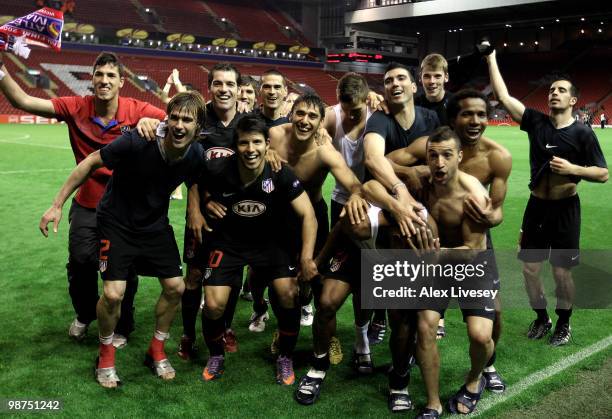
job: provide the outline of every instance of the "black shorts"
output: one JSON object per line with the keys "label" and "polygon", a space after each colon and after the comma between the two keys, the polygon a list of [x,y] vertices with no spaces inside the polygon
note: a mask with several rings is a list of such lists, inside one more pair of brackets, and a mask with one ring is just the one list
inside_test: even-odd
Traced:
{"label": "black shorts", "polygon": [[[461,297],[455,297],[461,310],[464,321],[471,316],[486,318],[491,320],[495,320],[495,309],[494,298],[483,296],[463,296]],[[448,298],[436,298],[431,306],[428,310],[437,311],[442,317],[447,309],[452,298],[451,291],[448,281],[443,279],[434,279],[432,286],[435,290],[443,290],[449,293]],[[464,285],[454,282],[453,286],[457,292],[473,289],[478,289],[470,287],[469,282]],[[493,284],[485,287],[487,289],[493,289]],[[482,286],[478,288],[484,288]]]}
{"label": "black shorts", "polygon": [[330,260],[325,263],[321,270],[321,275],[325,278],[329,278],[339,280],[348,283],[353,288],[360,288],[361,280],[361,250],[358,246],[346,239],[336,250]]}
{"label": "black shorts", "polygon": [[519,259],[525,262],[540,262],[548,259],[551,265],[558,267],[568,268],[579,265],[579,250],[581,215],[579,195],[559,200],[544,200],[531,195],[526,207],[521,228]]}
{"label": "black shorts", "polygon": [[210,251],[204,275],[204,286],[224,286],[241,287],[243,268],[248,265],[257,273],[256,278],[267,281],[288,277],[295,277],[297,273],[297,266],[292,261],[287,252],[278,246],[270,245],[266,245],[256,248],[218,248]]}
{"label": "black shorts", "polygon": [[99,265],[103,280],[127,280],[130,276],[130,271],[135,270],[138,274],[162,278],[183,277],[181,260],[172,228],[169,224],[165,230],[143,233],[136,233],[128,231],[98,218],[98,227],[100,234]]}

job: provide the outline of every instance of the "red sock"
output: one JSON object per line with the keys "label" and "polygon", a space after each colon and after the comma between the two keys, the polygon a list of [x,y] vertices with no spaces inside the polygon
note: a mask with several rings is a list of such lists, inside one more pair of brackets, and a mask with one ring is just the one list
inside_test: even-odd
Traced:
{"label": "red sock", "polygon": [[112,344],[104,344],[100,343],[99,350],[99,357],[98,368],[107,368],[115,366],[115,348]]}
{"label": "red sock", "polygon": [[148,350],[148,354],[152,357],[154,361],[160,361],[167,358],[164,349],[164,341],[161,341],[153,337]]}

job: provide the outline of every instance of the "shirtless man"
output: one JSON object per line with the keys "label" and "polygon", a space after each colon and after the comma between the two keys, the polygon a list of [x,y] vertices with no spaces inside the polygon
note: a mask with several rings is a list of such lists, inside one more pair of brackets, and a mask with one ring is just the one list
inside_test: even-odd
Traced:
{"label": "shirtless man", "polygon": [[[457,256],[446,250],[486,250],[486,227],[473,221],[464,208],[464,203],[468,198],[483,209],[487,205],[487,192],[477,179],[458,169],[463,156],[460,138],[449,127],[440,127],[429,137],[426,145],[427,161],[431,176],[420,191],[413,193],[426,208],[435,222],[440,236],[436,239],[424,228],[417,231],[418,241],[428,243],[424,248],[435,250],[437,261],[447,261],[449,256]],[[459,300],[467,326],[470,348],[471,367],[464,385],[449,402],[452,413],[472,413],[485,385],[482,370],[494,351],[492,336],[494,312],[485,305],[481,308],[463,307],[472,302]],[[418,336],[416,353],[428,394],[428,404],[418,418],[436,418],[443,412],[439,396],[439,358],[436,341],[436,332],[441,312],[434,310],[420,310],[418,314],[417,327]],[[398,203],[377,180],[366,183],[367,196],[384,209],[389,210]],[[389,405],[391,411],[399,411],[412,406],[408,394],[391,391]],[[409,310],[390,310],[390,316],[409,315]],[[391,390],[398,390],[390,381]],[[492,276],[487,276],[488,280],[492,283]],[[488,304],[493,305],[492,299]]]}
{"label": "shirtless man", "polygon": [[[291,114],[291,123],[270,128],[270,148],[274,150],[279,158],[287,162],[294,171],[310,198],[314,208],[318,223],[317,242],[315,248],[315,253],[322,248],[329,232],[327,205],[322,196],[322,186],[327,176],[330,172],[345,189],[351,193],[345,205],[347,216],[352,224],[356,224],[365,218],[367,209],[367,202],[362,198],[361,183],[347,165],[339,152],[334,148],[328,135],[324,130],[320,130],[325,114],[324,104],[318,96],[308,94],[300,97],[295,101]],[[313,283],[315,289],[321,285]],[[306,291],[306,302],[309,297]],[[289,225],[296,224],[290,221]]]}
{"label": "shirtless man", "polygon": [[368,205],[362,197],[361,184],[355,175],[349,168],[339,152],[334,148],[328,135],[324,130],[320,130],[325,114],[324,104],[318,96],[308,94],[300,97],[296,100],[291,112],[291,123],[284,124],[270,129],[270,146],[277,154],[280,159],[287,162],[303,185],[313,203],[319,224],[319,229],[317,241],[317,248],[321,247],[329,230],[329,223],[327,217],[327,207],[322,195],[322,186],[329,172],[333,175],[340,184],[349,191],[349,197],[346,203],[346,211],[351,223],[356,224],[365,218],[365,211]]}
{"label": "shirtless man", "polygon": [[[489,192],[490,203],[483,207],[478,206],[474,200],[470,198],[466,201],[466,213],[476,222],[490,229],[500,224],[503,219],[503,204],[507,190],[507,180],[510,174],[512,162],[510,153],[502,146],[483,135],[486,128],[489,104],[485,95],[475,90],[467,89],[458,92],[449,100],[447,114],[450,125],[461,140],[463,157],[459,165],[460,170],[477,178]],[[408,167],[426,159],[426,151],[427,137],[422,137],[407,147],[393,152],[387,157],[398,165],[394,167],[399,177],[418,189],[420,176],[429,176],[429,166]],[[495,358],[495,352],[484,371],[488,390],[499,393],[505,391],[505,384],[493,365]],[[493,338],[497,346],[501,331],[501,314],[499,300],[496,298],[496,313]],[[493,249],[489,231],[487,231],[487,249]],[[489,264],[497,270],[493,252]],[[493,275],[499,280],[497,272]]]}

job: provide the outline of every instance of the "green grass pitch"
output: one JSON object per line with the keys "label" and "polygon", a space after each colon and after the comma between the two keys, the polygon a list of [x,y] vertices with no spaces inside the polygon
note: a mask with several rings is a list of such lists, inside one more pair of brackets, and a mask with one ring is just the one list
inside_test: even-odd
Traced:
{"label": "green grass pitch", "polygon": [[[199,337],[200,355],[194,363],[182,362],[174,353],[181,335],[180,312],[175,321],[166,351],[177,372],[177,379],[166,384],[152,376],[141,363],[153,330],[153,306],[160,292],[156,279],[142,278],[136,300],[136,328],[127,347],[117,352],[117,369],[125,385],[116,391],[105,391],[93,381],[93,363],[97,353],[97,328],[93,323],[87,338],[79,344],[68,339],[67,328],[74,316],[67,291],[65,265],[67,258],[68,204],[58,233],[45,240],[38,230],[39,220],[74,165],[65,126],[35,126],[1,125],[0,130],[0,189],[2,205],[0,211],[0,319],[0,398],[19,399],[60,399],[63,403],[62,415],[68,417],[153,417],[157,416],[262,417],[312,417],[379,416],[388,415],[386,405],[386,367],[390,361],[387,343],[373,347],[373,357],[377,370],[371,378],[356,377],[350,366],[350,355],[353,338],[352,311],[348,302],[338,314],[338,333],[343,345],[345,360],[330,370],[319,402],[311,407],[301,407],[292,398],[293,388],[278,387],[274,379],[275,365],[268,349],[276,321],[271,319],[265,333],[253,334],[246,329],[251,304],[240,300],[234,322],[240,344],[239,353],[226,355],[226,374],[217,382],[203,383],[199,378],[207,356],[203,341]],[[528,341],[523,335],[534,314],[528,310],[509,310],[504,315],[504,331],[498,351],[497,367],[510,385],[608,336],[612,310],[577,310],[573,318],[574,343],[554,350],[543,342]],[[514,249],[523,212],[528,196],[528,142],[524,133],[513,127],[489,127],[486,134],[504,145],[513,153],[513,168],[504,210],[505,222],[492,232],[497,249]],[[612,249],[612,191],[609,183],[604,185],[582,182],[579,186],[583,212],[581,248]],[[441,342],[441,395],[444,402],[458,389],[468,368],[467,341],[459,313],[452,309],[447,321],[448,337]],[[542,394],[572,382],[572,373],[568,370],[487,412],[497,414],[510,407],[535,403]],[[299,378],[306,370],[311,349],[311,328],[302,328],[295,358],[295,371]],[[181,250],[185,201],[172,201],[170,216]],[[416,406],[423,406],[426,401],[420,373],[415,370],[410,387]],[[608,161],[612,161],[612,130],[596,131]],[[612,352],[610,348],[580,365],[594,369]],[[328,197],[331,184],[329,180],[325,188]]]}

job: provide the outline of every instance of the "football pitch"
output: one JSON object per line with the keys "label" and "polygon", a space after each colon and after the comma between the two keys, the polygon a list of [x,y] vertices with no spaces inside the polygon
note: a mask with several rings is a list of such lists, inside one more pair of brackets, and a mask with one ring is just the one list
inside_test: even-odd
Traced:
{"label": "football pitch", "polygon": [[[344,361],[331,368],[323,385],[321,399],[311,407],[300,406],[293,399],[293,389],[275,384],[275,364],[269,348],[276,321],[272,317],[264,333],[250,333],[247,328],[252,303],[240,300],[233,324],[240,345],[238,353],[226,354],[225,373],[220,380],[205,383],[199,379],[208,355],[202,337],[198,336],[199,356],[194,362],[184,362],[175,355],[182,332],[179,311],[165,349],[178,374],[174,381],[162,382],[141,364],[154,328],[153,308],[161,287],[154,278],[141,278],[136,301],[136,328],[127,347],[116,352],[117,370],[125,385],[115,391],[102,389],[92,378],[98,344],[96,323],[92,324],[86,339],[78,344],[68,338],[67,329],[74,315],[67,290],[66,270],[69,202],[65,207],[59,232],[45,239],[37,229],[40,218],[75,164],[65,126],[0,125],[0,229],[2,237],[0,244],[0,399],[21,400],[61,400],[61,415],[67,417],[365,417],[391,416],[386,407],[387,384],[386,371],[389,364],[388,331],[383,344],[372,347],[376,372],[370,377],[358,377],[351,367],[351,354],[354,331],[352,311],[349,300],[338,314],[338,335],[343,345]],[[554,398],[540,416],[563,417],[567,413],[562,406],[568,396],[554,395],[575,384],[583,371],[597,371],[608,364],[612,354],[612,307],[608,301],[607,309],[576,309],[572,318],[573,343],[554,349],[544,341],[530,341],[524,335],[534,315],[529,309],[512,309],[504,312],[504,330],[497,352],[497,368],[509,386],[505,395],[497,396],[485,392],[478,409],[483,417],[520,416],[522,406],[535,408],[546,395]],[[512,154],[513,164],[504,211],[504,222],[492,232],[496,249],[515,250],[523,211],[529,195],[528,141],[525,133],[514,127],[488,127],[486,135],[507,147]],[[581,249],[612,250],[612,186],[583,182],[578,187],[582,206]],[[468,347],[465,328],[458,310],[450,310],[447,316],[447,337],[440,342],[441,365],[440,391],[443,403],[460,387],[469,368]],[[311,328],[302,328],[296,351],[294,367],[298,379],[306,372],[312,345]],[[171,202],[169,215],[182,251],[185,200]],[[419,370],[414,369],[409,389],[418,410],[427,402]],[[609,387],[604,399],[597,399],[598,407],[588,413],[590,417],[612,417]],[[612,128],[596,132],[608,162],[612,162]],[[514,281],[513,288],[522,287],[520,271],[501,275],[501,281]],[[612,260],[601,260],[609,273]],[[332,182],[328,179],[325,196],[329,197]],[[549,314],[553,315],[554,300],[549,299]],[[574,404],[587,396],[576,394]]]}

